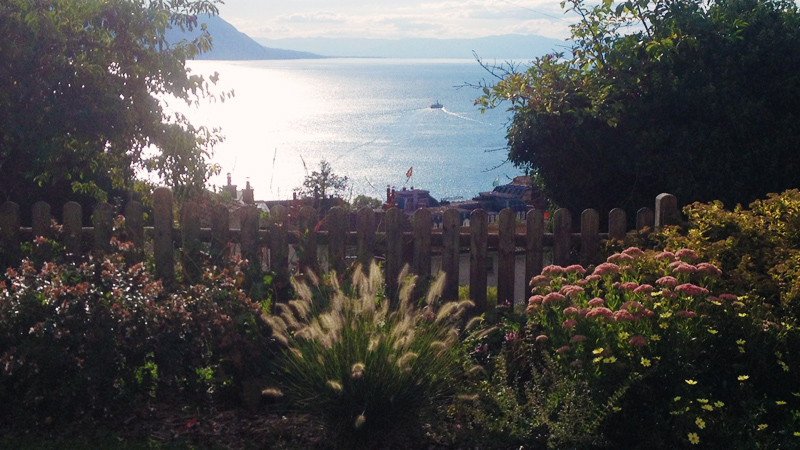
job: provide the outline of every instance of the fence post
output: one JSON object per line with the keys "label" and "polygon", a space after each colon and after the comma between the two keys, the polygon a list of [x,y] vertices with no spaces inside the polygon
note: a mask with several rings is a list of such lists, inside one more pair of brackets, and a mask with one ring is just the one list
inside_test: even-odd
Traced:
{"label": "fence post", "polygon": [[288,211],[283,205],[275,205],[270,212],[273,219],[270,228],[270,237],[269,241],[270,257],[270,267],[276,276],[277,286],[281,287],[288,286],[289,282],[288,257],[288,238],[287,229]]}
{"label": "fence post", "polygon": [[[41,237],[52,238],[51,227],[52,218],[50,205],[42,201],[38,201],[32,207],[32,224],[34,239]],[[35,243],[33,249],[33,258],[37,265],[42,263],[46,260],[51,259],[52,255],[52,249],[49,243]]]}
{"label": "fence post", "polygon": [[431,256],[432,216],[430,210],[426,208],[416,210],[413,216],[413,249],[412,270],[418,277],[414,295],[416,299],[422,296],[429,283],[431,275]]}
{"label": "fence post", "polygon": [[553,237],[554,241],[553,256],[553,263],[556,265],[568,265],[570,260],[571,242],[571,213],[566,209],[560,208],[553,214]]}
{"label": "fence post", "polygon": [[330,266],[339,275],[343,275],[346,269],[346,259],[345,261],[346,252],[347,234],[349,225],[348,214],[343,208],[338,206],[331,209],[328,213],[325,219],[328,231],[328,240],[329,260]]}
{"label": "fence post", "polygon": [[540,274],[543,268],[543,256],[544,218],[543,211],[534,209],[529,211],[526,216],[526,284],[533,277]]}
{"label": "fence post", "polygon": [[8,201],[0,205],[0,263],[2,263],[0,270],[4,270],[8,267],[16,266],[20,261],[20,241],[19,234],[20,228],[19,205]]}
{"label": "fence post", "polygon": [[487,296],[487,258],[488,236],[488,213],[481,208],[471,211],[470,218],[470,280],[469,295],[470,299],[474,301],[475,305],[474,311],[470,313],[476,316],[488,311]]}
{"label": "fence post", "polygon": [[374,218],[375,214],[373,210],[364,206],[357,212],[357,262],[361,265],[364,272],[368,273],[374,257],[375,233],[375,229]]}
{"label": "fence post", "polygon": [[143,261],[144,249],[144,238],[143,207],[141,203],[134,201],[130,201],[125,208],[125,229],[128,241],[132,242],[134,247],[132,251],[128,255],[128,264],[135,264]]}
{"label": "fence post", "polygon": [[641,232],[645,228],[652,230],[654,229],[654,214],[652,210],[646,207],[643,207],[637,211],[636,226],[636,231]]}
{"label": "fence post", "polygon": [[200,252],[200,223],[199,206],[194,202],[187,202],[183,205],[181,219],[181,233],[182,237],[181,252],[181,261],[183,269],[184,281],[195,285],[200,279],[202,268]]}
{"label": "fence post", "polygon": [[300,260],[299,262],[301,274],[309,270],[317,273],[317,244],[316,240],[317,236],[316,227],[318,223],[318,212],[309,206],[303,206],[298,214],[298,217],[301,246],[304,247],[300,255]]}
{"label": "fence post", "polygon": [[585,209],[581,215],[581,254],[580,263],[585,267],[595,262],[599,248],[599,215],[597,211],[593,209]]}
{"label": "fence post", "polygon": [[211,231],[210,254],[213,265],[219,265],[230,256],[230,213],[226,206],[219,204],[212,207],[211,224]]}
{"label": "fence post", "polygon": [[249,264],[245,271],[245,285],[249,289],[261,274],[261,261],[260,257],[258,236],[259,224],[259,212],[256,206],[252,205],[246,205],[240,209],[241,218],[240,233],[241,254],[243,258],[248,260]]}
{"label": "fence post", "polygon": [[95,205],[93,212],[92,218],[94,230],[94,248],[104,254],[111,253],[111,247],[110,242],[112,234],[113,224],[113,208],[108,202],[102,202]]}
{"label": "fence post", "polygon": [[614,208],[609,213],[609,239],[624,240],[627,230],[627,217],[625,211],[620,208]]}
{"label": "fence post", "polygon": [[443,300],[448,301],[453,301],[458,299],[459,274],[459,243],[461,219],[458,209],[450,208],[443,213],[443,219],[442,238],[443,242],[442,259],[442,271],[446,273],[444,287],[442,295]]}
{"label": "fence post", "polygon": [[498,271],[497,304],[499,305],[507,302],[514,306],[515,255],[515,228],[514,214],[511,209],[507,208],[501,211],[499,215],[498,226],[499,241],[498,256]]}
{"label": "fence post", "polygon": [[654,225],[657,230],[670,225],[678,225],[680,222],[680,211],[677,204],[677,199],[673,194],[663,193],[656,196]]}
{"label": "fence post", "polygon": [[174,281],[174,255],[173,232],[173,202],[172,191],[166,187],[160,187],[155,190],[153,195],[154,207],[153,211],[154,227],[154,255],[156,270],[156,275],[162,282],[166,286],[171,286]]}
{"label": "fence post", "polygon": [[79,203],[70,201],[63,206],[63,229],[65,245],[66,257],[69,261],[76,262],[80,259],[82,252],[82,208]]}
{"label": "fence post", "polygon": [[398,287],[398,277],[402,268],[402,246],[403,234],[400,225],[400,217],[403,213],[397,208],[393,207],[388,210],[385,215],[386,233],[386,240],[385,273],[386,289],[390,299],[394,302]]}

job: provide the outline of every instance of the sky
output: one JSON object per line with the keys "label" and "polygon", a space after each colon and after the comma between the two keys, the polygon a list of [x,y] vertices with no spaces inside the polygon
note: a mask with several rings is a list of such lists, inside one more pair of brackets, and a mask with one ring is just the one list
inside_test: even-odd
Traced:
{"label": "sky", "polygon": [[263,0],[227,0],[218,5],[221,17],[249,36],[274,39],[304,37],[385,38],[393,39],[411,37],[434,38],[474,38],[495,35],[512,34],[539,35],[559,39],[567,39],[574,14],[565,15],[559,0],[293,0],[285,1]]}

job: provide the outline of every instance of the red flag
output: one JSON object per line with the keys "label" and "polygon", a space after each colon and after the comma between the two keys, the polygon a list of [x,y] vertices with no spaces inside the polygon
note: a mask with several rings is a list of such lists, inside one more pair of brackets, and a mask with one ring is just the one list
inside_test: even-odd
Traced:
{"label": "red flag", "polygon": [[413,170],[413,166],[410,168],[409,169],[406,174],[407,178],[410,178],[412,176]]}

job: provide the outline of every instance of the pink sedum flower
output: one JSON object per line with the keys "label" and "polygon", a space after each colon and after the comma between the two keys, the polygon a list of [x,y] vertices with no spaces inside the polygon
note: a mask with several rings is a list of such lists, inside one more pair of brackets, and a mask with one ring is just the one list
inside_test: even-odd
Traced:
{"label": "pink sedum flower", "polygon": [[605,304],[603,299],[599,298],[595,297],[597,298],[594,298],[588,302],[588,306],[592,307],[603,306]]}
{"label": "pink sedum flower", "polygon": [[655,281],[658,285],[671,287],[675,287],[678,283],[677,279],[675,277],[669,276],[664,276]]}
{"label": "pink sedum flower", "polygon": [[640,311],[644,309],[643,305],[637,301],[633,300],[634,301],[629,301],[624,303],[621,307],[620,309],[629,311],[633,313]]}
{"label": "pink sedum flower", "polygon": [[576,343],[580,343],[585,341],[586,339],[587,338],[583,335],[574,335],[570,340],[570,342]]}
{"label": "pink sedum flower", "polygon": [[639,284],[633,281],[628,281],[630,282],[625,282],[620,284],[620,289],[628,291],[633,291],[640,286],[639,285]]}
{"label": "pink sedum flower", "polygon": [[675,254],[671,252],[667,251],[664,251],[655,256],[655,259],[666,259],[671,262],[673,262],[677,259]]}
{"label": "pink sedum flower", "polygon": [[636,321],[636,317],[629,311],[625,310],[619,310],[613,313],[613,315],[614,319],[618,322],[623,322]]}
{"label": "pink sedum flower", "polygon": [[646,339],[641,335],[637,335],[632,337],[631,337],[628,342],[630,346],[637,347],[641,347],[647,345]]}
{"label": "pink sedum flower", "polygon": [[734,302],[738,300],[738,298],[736,295],[728,293],[724,293],[719,296],[719,300],[722,301],[729,301]]}
{"label": "pink sedum flower", "polygon": [[622,251],[622,253],[633,257],[634,258],[640,257],[644,255],[643,251],[637,247],[630,247]]}
{"label": "pink sedum flower", "polygon": [[544,275],[559,274],[564,273],[565,269],[562,266],[558,265],[550,265],[543,268],[542,273]]}
{"label": "pink sedum flower", "polygon": [[676,316],[684,318],[690,318],[695,317],[696,313],[692,311],[686,310],[682,311],[680,311],[676,313]]}
{"label": "pink sedum flower", "polygon": [[693,273],[697,271],[696,267],[683,261],[679,260],[669,264],[669,266],[673,272],[678,273],[684,273],[689,274]]}
{"label": "pink sedum flower", "polygon": [[621,262],[630,261],[634,259],[635,259],[634,256],[624,253],[620,253],[609,256],[607,259],[607,262],[617,264]]}
{"label": "pink sedum flower", "polygon": [[549,339],[547,335],[542,334],[542,335],[537,336],[535,339],[536,342],[547,342]]}
{"label": "pink sedum flower", "polygon": [[593,273],[594,275],[603,276],[609,274],[616,274],[620,272],[620,267],[616,264],[610,262],[606,262],[598,265],[595,269]]}
{"label": "pink sedum flower", "polygon": [[562,328],[563,328],[567,329],[572,328],[577,325],[577,321],[573,319],[566,319],[562,324]]}
{"label": "pink sedum flower", "polygon": [[697,259],[697,255],[695,251],[691,249],[684,248],[675,252],[675,255],[678,259],[683,260],[693,261]]}
{"label": "pink sedum flower", "polygon": [[566,296],[575,296],[579,295],[584,292],[584,288],[574,285],[566,285],[561,288],[560,293]]}
{"label": "pink sedum flower", "polygon": [[563,310],[563,314],[566,316],[578,316],[580,312],[577,308],[573,306],[569,306]]}
{"label": "pink sedum flower", "polygon": [[563,300],[567,297],[559,293],[555,292],[552,292],[544,296],[542,303],[544,305],[551,303],[558,302]]}
{"label": "pink sedum flower", "polygon": [[571,265],[566,267],[564,270],[567,273],[573,273],[584,274],[586,271],[584,267],[580,265],[576,264],[575,265]]}
{"label": "pink sedum flower", "polygon": [[544,298],[544,296],[540,295],[534,295],[529,298],[528,304],[531,305],[536,305],[541,304]]}
{"label": "pink sedum flower", "polygon": [[567,345],[561,347],[556,350],[556,353],[561,354],[569,352],[572,349]]}
{"label": "pink sedum flower", "polygon": [[652,285],[648,284],[642,284],[632,291],[637,294],[647,294],[653,291],[654,289]]}
{"label": "pink sedum flower", "polygon": [[613,312],[609,309],[605,307],[596,307],[589,310],[586,315],[587,318],[601,317],[609,319],[613,318]]}
{"label": "pink sedum flower", "polygon": [[710,277],[715,278],[719,278],[723,272],[714,265],[706,262],[703,262],[696,265],[697,271],[698,272]]}
{"label": "pink sedum flower", "polygon": [[587,276],[584,280],[588,282],[593,282],[601,280],[601,276],[599,275],[594,274]]}
{"label": "pink sedum flower", "polygon": [[532,277],[529,283],[529,286],[538,286],[547,285],[550,283],[550,279],[548,276],[544,275],[539,275]]}
{"label": "pink sedum flower", "polygon": [[691,296],[706,295],[710,292],[708,290],[702,287],[689,283],[685,283],[675,287],[675,291]]}

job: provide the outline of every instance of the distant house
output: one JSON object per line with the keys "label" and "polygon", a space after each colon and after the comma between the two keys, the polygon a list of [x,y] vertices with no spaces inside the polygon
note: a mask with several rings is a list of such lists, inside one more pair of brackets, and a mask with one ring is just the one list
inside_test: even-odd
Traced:
{"label": "distant house", "polygon": [[409,212],[422,208],[430,208],[439,206],[439,202],[430,195],[429,191],[425,190],[410,188],[412,189],[406,189],[405,187],[398,191],[393,191],[395,203],[399,209]]}

